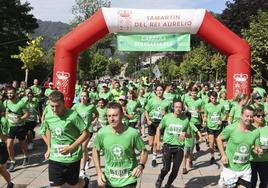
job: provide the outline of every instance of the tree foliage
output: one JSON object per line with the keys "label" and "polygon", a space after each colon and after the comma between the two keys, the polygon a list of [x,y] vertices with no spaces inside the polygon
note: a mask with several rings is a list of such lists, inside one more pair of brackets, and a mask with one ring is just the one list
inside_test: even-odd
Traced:
{"label": "tree foliage", "polygon": [[268,1],[266,0],[228,0],[226,3],[226,9],[222,12],[221,17],[222,22],[233,31],[241,36],[241,30],[249,27],[250,18],[252,15],[256,15],[258,10],[260,9],[266,11],[268,10]]}
{"label": "tree foliage", "polygon": [[252,67],[255,73],[263,78],[263,81],[268,81],[268,74],[267,76],[268,68],[268,16],[268,11],[263,11],[259,10],[256,16],[252,16],[251,19],[250,25],[248,29],[244,29],[242,30],[242,34],[251,46],[251,59]]}
{"label": "tree foliage", "polygon": [[121,70],[122,65],[119,59],[115,59],[109,58],[109,63],[107,68],[107,72],[109,76],[114,77],[114,76],[119,74]]}
{"label": "tree foliage", "polygon": [[24,69],[33,70],[35,66],[36,66],[42,62],[42,59],[44,55],[44,51],[42,47],[41,46],[41,42],[43,41],[43,37],[41,36],[38,37],[34,39],[31,39],[28,35],[28,37],[30,41],[27,41],[27,46],[23,47],[19,47],[19,49],[20,53],[17,55],[11,55],[11,57],[15,59],[19,59],[22,63],[23,61],[23,66],[20,68]]}
{"label": "tree foliage", "polygon": [[72,8],[72,12],[75,16],[74,23],[78,24],[89,18],[91,16],[99,9],[97,8],[104,7],[110,7],[111,2],[106,0],[75,0],[75,4]]}
{"label": "tree foliage", "polygon": [[[0,49],[0,77],[2,81],[9,81],[12,79],[18,79],[24,73],[20,71],[21,64],[14,64],[10,62],[12,62],[11,55],[19,52],[18,46],[25,46],[28,39],[25,34],[28,33],[32,33],[34,29],[38,27],[37,20],[33,16],[33,15],[29,13],[32,8],[29,5],[29,3],[22,4],[17,0],[5,0],[7,1],[2,0],[0,3],[0,42],[1,40]],[[11,72],[5,70],[12,70],[17,72],[15,74]]]}

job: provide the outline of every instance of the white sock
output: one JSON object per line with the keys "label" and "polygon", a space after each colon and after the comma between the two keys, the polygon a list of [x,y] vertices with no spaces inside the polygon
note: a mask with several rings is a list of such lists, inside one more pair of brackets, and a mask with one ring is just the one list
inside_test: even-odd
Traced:
{"label": "white sock", "polygon": [[156,160],[157,156],[157,153],[153,152],[153,160]]}
{"label": "white sock", "polygon": [[213,157],[214,159],[214,153],[211,153],[211,159]]}

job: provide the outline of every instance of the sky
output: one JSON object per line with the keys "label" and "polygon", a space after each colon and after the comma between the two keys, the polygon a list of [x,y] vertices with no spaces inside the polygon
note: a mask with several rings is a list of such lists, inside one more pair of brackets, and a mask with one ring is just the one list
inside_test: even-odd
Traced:
{"label": "sky", "polygon": [[[221,0],[111,0],[111,7],[118,8],[132,8],[155,9],[182,9],[203,8],[216,13],[221,13],[225,8],[225,2],[227,1]],[[34,15],[35,17],[44,21],[60,21],[65,23],[69,23],[74,17],[71,10],[73,5],[75,5],[75,0],[21,0],[21,3],[28,1],[33,9],[30,13]]]}

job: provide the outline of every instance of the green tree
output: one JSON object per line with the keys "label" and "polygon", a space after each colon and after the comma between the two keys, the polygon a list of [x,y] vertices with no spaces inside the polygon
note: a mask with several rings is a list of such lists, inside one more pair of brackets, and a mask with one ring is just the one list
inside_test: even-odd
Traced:
{"label": "green tree", "polygon": [[211,69],[210,54],[211,54],[210,50],[206,47],[204,43],[201,43],[201,45],[195,48],[191,51],[184,55],[183,61],[182,62],[180,66],[182,74],[187,77],[195,80],[199,80],[202,81],[204,76],[206,81],[210,79]]}
{"label": "green tree", "polygon": [[[20,70],[20,64],[16,64],[12,63],[11,55],[19,52],[18,46],[25,46],[28,39],[24,33],[31,33],[38,27],[37,20],[33,16],[33,15],[28,13],[32,10],[28,3],[21,4],[19,0],[2,0],[0,3],[0,42],[1,40],[0,49],[0,77],[1,81],[9,81],[12,79],[18,79],[23,74]],[[13,70],[11,72],[6,70]],[[13,73],[16,72],[16,74]]]}
{"label": "green tree", "polygon": [[119,74],[121,70],[122,65],[119,59],[115,59],[109,58],[109,63],[107,68],[107,72],[109,76],[114,77],[114,76]]}
{"label": "green tree", "polygon": [[101,7],[110,7],[111,3],[110,1],[106,0],[75,0],[75,4],[72,8],[72,13],[75,15],[74,24],[78,24],[89,18],[91,16]]}
{"label": "green tree", "polygon": [[222,22],[233,31],[241,36],[241,30],[249,27],[250,18],[252,15],[256,15],[258,10],[260,9],[266,11],[268,10],[268,1],[266,0],[228,0],[226,3],[226,9],[222,12],[221,17]]}
{"label": "green tree", "polygon": [[211,67],[212,69],[215,73],[215,80],[217,83],[218,79],[225,78],[226,72],[226,58],[222,55],[219,53],[214,53],[211,57],[210,59],[211,63]]}
{"label": "green tree", "polygon": [[251,60],[253,71],[257,73],[257,75],[261,77],[263,81],[263,86],[264,84],[265,88],[268,81],[268,73],[267,75],[268,69],[268,17],[268,11],[258,11],[257,15],[252,17],[251,20],[249,28],[247,29],[242,30],[243,37],[248,41],[251,47]]}
{"label": "green tree", "polygon": [[103,56],[101,51],[96,51],[96,52],[91,50],[87,50],[81,54],[79,58],[79,66],[78,64],[79,70],[79,75],[81,79],[93,79],[98,78],[104,75],[106,71],[108,63],[107,57]]}
{"label": "green tree", "polygon": [[23,63],[23,66],[21,68],[25,70],[25,81],[27,85],[28,79],[28,74],[29,70],[33,70],[35,67],[36,66],[42,63],[42,59],[44,55],[44,51],[42,47],[41,48],[41,43],[43,39],[42,35],[34,39],[31,39],[28,35],[28,37],[30,41],[27,42],[27,46],[25,47],[19,47],[19,49],[20,53],[17,55],[11,55],[11,58],[18,59]]}

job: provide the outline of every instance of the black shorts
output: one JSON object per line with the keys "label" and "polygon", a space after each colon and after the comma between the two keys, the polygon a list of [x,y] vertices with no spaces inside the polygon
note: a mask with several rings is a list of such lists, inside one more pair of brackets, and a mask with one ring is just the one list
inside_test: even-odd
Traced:
{"label": "black shorts", "polygon": [[27,126],[28,130],[33,132],[35,127],[36,127],[37,123],[36,121],[28,121],[24,124]]}
{"label": "black shorts", "polygon": [[7,136],[8,136],[8,138],[14,139],[16,138],[20,140],[25,140],[28,130],[29,129],[25,126],[27,125],[22,125],[24,126],[20,126],[10,127],[10,128],[9,132]]}
{"label": "black shorts", "polygon": [[49,167],[48,165],[49,171],[49,180],[50,186],[60,186],[66,183],[70,185],[76,185],[79,181],[80,162],[80,160],[76,162],[70,163],[63,163],[50,160],[49,161]]}
{"label": "black shorts", "polygon": [[152,122],[152,124],[150,125],[148,125],[148,135],[151,136],[155,136],[156,134],[157,127],[159,126],[160,122]]}
{"label": "black shorts", "polygon": [[215,138],[217,138],[220,134],[222,130],[223,129],[215,130],[207,128],[207,131],[208,135],[214,135]]}
{"label": "black shorts", "polygon": [[0,155],[0,164],[2,165],[6,163],[8,159],[9,155],[8,156],[7,148],[5,143],[0,143],[0,152],[1,150]]}

